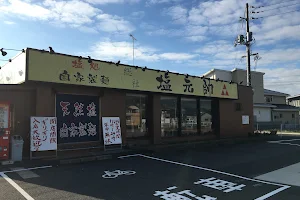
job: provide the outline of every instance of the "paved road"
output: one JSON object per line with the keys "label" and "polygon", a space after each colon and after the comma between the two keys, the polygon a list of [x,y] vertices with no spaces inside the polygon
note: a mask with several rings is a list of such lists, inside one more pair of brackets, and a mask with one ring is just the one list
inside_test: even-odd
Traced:
{"label": "paved road", "polygon": [[151,199],[188,200],[192,199],[201,200],[215,200],[252,199],[261,200],[266,199],[279,200],[286,199],[291,200],[300,198],[300,155],[300,138],[285,137],[282,139],[290,141],[280,141],[269,143],[244,144],[219,147],[212,147],[204,150],[197,147],[179,150],[171,149],[167,151],[150,154],[137,155],[110,160],[73,165],[53,166],[48,168],[27,170],[20,168],[15,172],[0,173],[0,199],[12,200],[17,199],[34,199],[38,200],[67,199],[130,200]]}

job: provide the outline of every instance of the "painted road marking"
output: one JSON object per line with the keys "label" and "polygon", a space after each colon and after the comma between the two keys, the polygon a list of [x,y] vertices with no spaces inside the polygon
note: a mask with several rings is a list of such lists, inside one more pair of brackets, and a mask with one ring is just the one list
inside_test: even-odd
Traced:
{"label": "painted road marking", "polygon": [[21,193],[26,200],[35,200],[26,192],[16,183],[5,174],[2,172],[0,172],[0,176],[1,176],[9,183],[19,192]]}
{"label": "painted road marking", "polygon": [[279,140],[267,141],[270,143],[277,143],[284,142],[295,141],[299,141],[300,139],[290,139],[288,140]]}
{"label": "painted road marking", "polygon": [[53,167],[50,165],[48,166],[34,167],[30,168],[18,169],[19,170],[15,169],[17,170],[2,171],[2,173],[9,173],[23,171],[31,170],[42,169],[49,168]]}
{"label": "painted road marking", "polygon": [[49,166],[34,167],[30,168],[21,168],[8,171],[4,171],[0,172],[0,176],[3,178],[15,188],[26,200],[35,200],[25,191],[16,183],[5,174],[6,173],[19,172],[31,170],[40,169],[50,168],[53,167],[49,165]]}
{"label": "painted road marking", "polygon": [[20,170],[15,172],[24,179],[35,178],[40,177],[40,176],[33,172],[29,170],[22,170],[26,168],[10,168],[13,170]]}
{"label": "painted road marking", "polygon": [[256,178],[262,180],[275,182],[280,183],[297,186],[300,186],[300,163],[297,163],[292,165],[273,171],[256,177]]}
{"label": "painted road marking", "polygon": [[[168,160],[145,155],[141,154],[137,154],[135,155],[131,155],[126,157],[138,157],[138,156],[146,158],[163,162],[170,163],[178,165],[202,170],[207,171],[213,172],[217,173],[234,177],[250,181],[267,184],[272,185],[279,186],[281,187],[260,197],[255,199],[256,200],[263,200],[268,198],[278,193],[291,187],[292,186],[284,185],[282,184],[269,182],[261,180],[249,178],[238,175],[233,174],[212,169],[201,167],[183,163],[172,161]],[[124,158],[124,156],[120,157],[118,158]]]}
{"label": "painted road marking", "polygon": [[135,171],[127,171],[116,170],[112,171],[104,171],[105,174],[101,176],[104,178],[116,178],[121,175],[132,175],[136,173]]}

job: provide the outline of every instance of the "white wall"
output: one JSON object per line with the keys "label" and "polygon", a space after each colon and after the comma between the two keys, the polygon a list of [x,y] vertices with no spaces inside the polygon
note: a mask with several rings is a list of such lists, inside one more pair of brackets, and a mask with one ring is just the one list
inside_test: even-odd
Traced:
{"label": "white wall", "polygon": [[26,70],[26,53],[21,53],[14,57],[11,62],[6,63],[0,70],[0,84],[19,84],[25,82]]}
{"label": "white wall", "polygon": [[257,122],[270,122],[272,120],[271,115],[271,108],[264,108],[254,107],[254,115],[256,116]]}
{"label": "white wall", "polygon": [[215,71],[216,76],[215,79],[218,78],[221,80],[227,81],[231,81],[232,79],[232,75],[230,71]]}

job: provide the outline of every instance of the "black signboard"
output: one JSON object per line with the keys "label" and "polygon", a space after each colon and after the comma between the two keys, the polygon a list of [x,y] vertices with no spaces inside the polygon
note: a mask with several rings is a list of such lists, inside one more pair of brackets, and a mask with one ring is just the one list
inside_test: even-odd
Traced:
{"label": "black signboard", "polygon": [[56,111],[58,134],[58,143],[72,143],[92,141],[99,141],[99,97],[97,96],[73,95],[67,94],[56,94]]}

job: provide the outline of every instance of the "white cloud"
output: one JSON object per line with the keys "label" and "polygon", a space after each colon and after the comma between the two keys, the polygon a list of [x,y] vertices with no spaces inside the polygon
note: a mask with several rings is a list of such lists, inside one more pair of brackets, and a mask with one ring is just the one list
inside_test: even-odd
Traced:
{"label": "white cloud", "polygon": [[21,16],[30,17],[36,19],[45,20],[50,19],[51,13],[51,11],[50,10],[39,5],[32,5],[28,3],[17,0],[10,0],[8,5],[0,6],[0,11],[4,13],[5,14],[9,13],[10,14],[16,14]]}
{"label": "white cloud", "polygon": [[257,71],[265,72],[264,79],[264,86],[265,88],[277,91],[286,93],[292,95],[294,95],[299,94],[300,88],[300,69],[292,66],[286,65],[281,66],[283,67],[278,68],[274,68],[270,69],[266,68],[259,68]]}
{"label": "white cloud", "polygon": [[191,59],[197,56],[198,55],[193,54],[181,53],[163,53],[159,55],[160,58],[168,60],[186,60]]}
{"label": "white cloud", "polygon": [[185,8],[179,5],[175,5],[177,6],[173,6],[169,8],[164,11],[163,10],[163,14],[165,14],[171,16],[173,22],[176,23],[183,24],[187,22],[187,16],[188,10]]}
{"label": "white cloud", "polygon": [[206,37],[204,36],[189,36],[184,38],[187,39],[189,41],[196,42],[200,42],[206,39]]}
{"label": "white cloud", "polygon": [[135,11],[137,12],[132,12],[131,15],[131,17],[139,19],[143,18],[145,16],[145,12],[143,11]]}
{"label": "white cloud", "polygon": [[115,16],[107,14],[101,14],[97,16],[98,21],[99,20],[98,24],[98,28],[100,31],[111,32],[115,32],[126,33],[131,32],[135,29],[133,25],[128,21],[125,20],[121,17],[115,15]]}
{"label": "white cloud", "polygon": [[171,3],[176,3],[181,1],[183,0],[147,0],[146,5],[147,6],[158,4]]}
{"label": "white cloud", "polygon": [[42,2],[38,1],[26,2],[18,0],[10,0],[6,5],[0,5],[0,12],[1,12],[9,16],[17,16],[23,19],[31,19],[44,21],[59,27],[68,27],[76,28],[82,31],[90,33],[95,33],[99,31],[110,32],[128,33],[134,30],[134,26],[128,21],[119,16],[106,14],[101,10],[95,7],[88,3],[78,0],[67,1],[51,0],[46,0]]}
{"label": "white cloud", "polygon": [[126,3],[137,3],[141,1],[139,0],[84,0],[87,2],[93,4],[99,4],[101,5],[106,4],[111,4]]}
{"label": "white cloud", "polygon": [[[95,58],[103,60],[120,60],[124,63],[131,63],[132,57],[132,43],[123,41],[119,42],[113,42],[108,39],[103,40],[97,43],[91,47],[91,51],[89,53],[85,53],[85,55],[90,55]],[[135,47],[135,60],[138,60],[152,62],[162,60],[174,61],[178,61],[189,60],[196,57],[196,54],[168,52],[160,53],[160,51],[154,48],[143,46],[136,44]]]}
{"label": "white cloud", "polygon": [[4,23],[8,25],[12,25],[17,24],[15,22],[11,21],[4,21]]}

